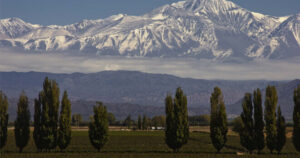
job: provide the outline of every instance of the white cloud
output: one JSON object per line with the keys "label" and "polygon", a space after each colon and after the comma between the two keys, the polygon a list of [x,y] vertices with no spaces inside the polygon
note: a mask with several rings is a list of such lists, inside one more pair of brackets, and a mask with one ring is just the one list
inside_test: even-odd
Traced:
{"label": "white cloud", "polygon": [[151,73],[159,73],[170,74],[182,77],[198,78],[205,79],[216,79],[239,80],[266,79],[269,80],[289,80],[297,78],[300,78],[300,73],[299,69],[300,65],[300,58],[295,58],[291,60],[265,60],[249,62],[241,64],[242,63],[223,63],[209,60],[191,59],[173,59],[151,58],[108,57],[101,57],[77,55],[70,55],[54,53],[44,54],[34,54],[30,53],[26,54],[22,53],[16,53],[0,50],[0,71],[38,71],[43,72],[66,73],[81,72],[86,73],[103,71],[108,70],[133,70]]}

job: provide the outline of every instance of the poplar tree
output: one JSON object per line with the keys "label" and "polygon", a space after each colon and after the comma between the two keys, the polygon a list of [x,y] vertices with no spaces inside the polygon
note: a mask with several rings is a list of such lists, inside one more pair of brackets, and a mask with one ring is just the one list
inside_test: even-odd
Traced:
{"label": "poplar tree", "polygon": [[260,153],[262,149],[263,150],[265,146],[264,129],[263,113],[262,104],[262,98],[260,89],[258,89],[254,91],[253,95],[254,113],[254,124],[255,140],[256,148],[258,151],[258,153]]}
{"label": "poplar tree", "polygon": [[34,102],[34,129],[33,136],[34,142],[39,152],[40,151],[44,148],[43,147],[41,139],[42,133],[41,134],[42,130],[41,109],[41,101],[42,97],[40,93],[38,99],[35,99]]}
{"label": "poplar tree", "polygon": [[276,149],[278,153],[279,154],[280,154],[282,149],[285,144],[286,140],[286,129],[285,120],[281,113],[281,110],[279,105],[277,113],[277,142]]}
{"label": "poplar tree", "polygon": [[131,115],[128,115],[124,121],[124,125],[127,126],[128,129],[131,129],[132,123]]}
{"label": "poplar tree", "polygon": [[76,113],[72,115],[72,124],[78,127],[79,127],[82,122],[82,118],[81,114],[78,114]]}
{"label": "poplar tree", "polygon": [[148,120],[146,116],[144,114],[143,116],[142,125],[142,129],[145,130],[149,129],[148,128]]}
{"label": "poplar tree", "polygon": [[58,140],[58,145],[61,150],[65,150],[70,143],[71,139],[71,104],[69,98],[68,100],[68,96],[67,91],[64,91],[63,97],[61,103],[61,109],[59,123]]}
{"label": "poplar tree", "polygon": [[165,97],[165,107],[166,119],[165,136],[165,141],[169,148],[173,149],[175,152],[176,146],[176,142],[175,144],[176,136],[175,122],[174,113],[174,107],[172,97],[170,95],[167,95],[166,99]]}
{"label": "poplar tree", "polygon": [[299,153],[300,151],[300,85],[298,85],[298,87],[294,90],[294,94],[293,98],[294,102],[293,119],[293,138],[292,136],[294,146]]}
{"label": "poplar tree", "polygon": [[165,139],[166,143],[169,147],[173,149],[174,152],[178,152],[180,148],[188,142],[189,134],[188,114],[187,107],[187,99],[183,92],[181,88],[179,88],[181,87],[177,88],[174,100],[172,100],[172,97],[168,95],[165,100],[166,108],[166,121]]}
{"label": "poplar tree", "polygon": [[177,88],[174,100],[174,117],[176,121],[176,130],[177,138],[176,136],[177,152],[183,145],[187,144],[189,136],[189,126],[188,119],[187,102],[187,98],[182,89],[180,87],[178,88]]}
{"label": "poplar tree", "polygon": [[142,122],[141,115],[138,115],[138,129],[141,130],[142,128]]}
{"label": "poplar tree", "polygon": [[91,144],[99,151],[102,149],[108,140],[108,125],[107,112],[106,107],[102,105],[102,102],[97,102],[95,107],[94,105],[94,112],[93,121],[92,119],[89,125],[89,136]]}
{"label": "poplar tree", "polygon": [[215,87],[210,99],[211,105],[211,114],[210,131],[210,135],[212,143],[215,148],[218,152],[224,147],[227,141],[227,134],[228,130],[227,123],[227,119],[225,105],[223,99],[223,95],[220,88],[216,87]]}
{"label": "poplar tree", "polygon": [[55,80],[50,80],[46,77],[43,84],[43,90],[39,93],[39,97],[37,98],[35,102],[36,106],[35,111],[38,114],[35,114],[35,121],[37,121],[38,122],[34,125],[38,127],[35,130],[34,137],[36,146],[37,145],[38,150],[44,150],[48,151],[52,149],[55,149],[57,145],[58,131],[57,132],[58,126],[58,120],[59,98],[59,88]]}
{"label": "poplar tree", "polygon": [[250,93],[246,93],[243,100],[242,107],[243,107],[243,111],[241,115],[242,123],[243,121],[242,127],[240,133],[240,137],[241,145],[247,149],[251,154],[252,152],[252,151],[256,149],[255,136],[254,126],[253,119],[253,113],[252,98]]}
{"label": "poplar tree", "polygon": [[1,149],[6,145],[7,139],[7,129],[9,116],[7,112],[8,108],[8,101],[6,96],[1,90],[0,92],[0,149]]}
{"label": "poplar tree", "polygon": [[266,130],[266,134],[267,134],[266,138],[266,142],[267,146],[271,153],[273,153],[273,150],[276,149],[277,141],[277,137],[276,118],[276,108],[278,100],[277,92],[275,86],[268,86],[266,90],[265,107],[265,114]]}
{"label": "poplar tree", "polygon": [[17,106],[17,117],[15,123],[15,130],[14,128],[16,145],[19,149],[20,154],[21,153],[23,149],[28,143],[30,136],[30,115],[28,99],[25,93],[23,91],[22,94],[20,96]]}

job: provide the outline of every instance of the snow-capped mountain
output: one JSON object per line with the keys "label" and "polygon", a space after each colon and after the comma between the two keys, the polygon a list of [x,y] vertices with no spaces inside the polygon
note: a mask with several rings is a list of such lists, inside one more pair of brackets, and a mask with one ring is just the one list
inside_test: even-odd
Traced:
{"label": "snow-capped mountain", "polygon": [[275,17],[249,11],[240,7],[232,2],[224,0],[187,0],[163,6],[141,16],[130,16],[121,14],[98,20],[84,20],[78,23],[64,26],[53,25],[49,26],[34,25],[23,21],[17,18],[4,19],[0,20],[0,48],[15,48],[23,50],[45,52],[72,52],[93,53],[99,55],[137,56],[156,57],[191,57],[215,59],[239,59],[274,58],[279,59],[300,56],[300,14],[283,17]]}

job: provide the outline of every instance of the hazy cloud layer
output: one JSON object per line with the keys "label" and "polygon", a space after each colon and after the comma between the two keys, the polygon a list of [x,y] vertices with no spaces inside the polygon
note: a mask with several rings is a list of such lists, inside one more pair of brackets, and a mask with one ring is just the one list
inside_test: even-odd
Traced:
{"label": "hazy cloud layer", "polygon": [[16,53],[0,50],[0,71],[20,71],[22,72],[33,71],[63,73],[84,72],[82,73],[97,72],[107,70],[134,70],[151,73],[157,73],[170,74],[182,77],[186,77],[206,79],[217,79],[240,80],[265,79],[270,80],[289,80],[297,78],[300,78],[300,58],[282,61],[278,60],[268,60],[256,61],[245,63],[224,63],[207,60],[191,59],[173,59],[151,58],[136,58],[114,57],[96,57],[60,54],[53,53],[47,54],[32,54]]}

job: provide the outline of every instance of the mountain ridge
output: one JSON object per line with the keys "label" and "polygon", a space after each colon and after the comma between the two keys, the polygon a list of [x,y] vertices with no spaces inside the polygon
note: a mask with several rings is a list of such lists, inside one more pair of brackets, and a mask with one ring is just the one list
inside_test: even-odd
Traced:
{"label": "mountain ridge", "polygon": [[12,48],[21,50],[41,52],[79,52],[99,55],[124,56],[159,57],[189,57],[228,60],[235,58],[249,60],[260,58],[277,59],[292,58],[299,55],[300,45],[300,14],[293,15],[282,17],[271,16],[249,11],[229,1],[223,0],[188,0],[162,6],[148,13],[141,16],[129,16],[124,14],[114,15],[104,19],[92,20],[86,20],[73,24],[62,26],[55,25],[45,26],[30,24],[16,18],[4,19],[0,20],[0,48]]}
{"label": "mountain ridge", "polygon": [[[114,112],[118,113],[118,116],[123,118],[128,114],[137,112],[141,113],[146,112],[151,116],[163,113],[164,101],[166,94],[174,94],[176,88],[180,86],[184,91],[187,96],[189,109],[191,109],[190,115],[208,114],[210,107],[209,98],[215,86],[220,87],[223,93],[227,111],[230,116],[235,116],[240,114],[241,110],[241,100],[246,92],[252,93],[256,88],[260,88],[263,92],[267,85],[273,85],[277,87],[279,100],[278,105],[281,105],[283,114],[291,118],[293,107],[293,90],[300,84],[300,80],[296,79],[291,81],[277,81],[255,80],[244,81],[216,80],[209,80],[186,78],[180,78],[175,76],[163,74],[156,74],[144,73],[136,71],[105,71],[101,72],[88,74],[81,73],[63,74],[36,72],[0,72],[0,88],[7,96],[10,100],[11,106],[10,111],[15,113],[17,99],[22,91],[24,90],[31,101],[36,98],[39,92],[42,88],[43,81],[46,76],[57,81],[61,91],[67,90],[69,97],[74,105],[74,112],[80,112],[84,114],[88,117],[96,101],[101,101],[110,105],[109,109]],[[129,110],[123,110],[127,106]],[[121,109],[121,113],[117,111]]]}

